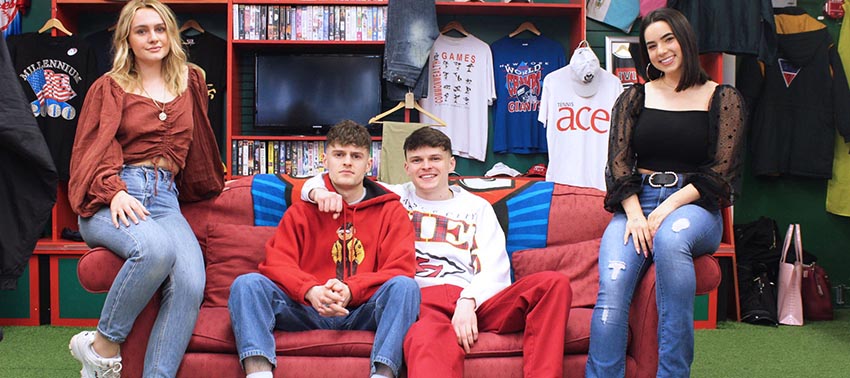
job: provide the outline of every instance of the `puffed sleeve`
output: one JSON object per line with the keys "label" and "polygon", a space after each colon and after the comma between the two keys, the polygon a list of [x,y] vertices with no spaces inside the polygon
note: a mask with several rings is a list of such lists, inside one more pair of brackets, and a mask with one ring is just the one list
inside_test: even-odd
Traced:
{"label": "puffed sleeve", "polygon": [[711,158],[694,173],[689,176],[688,181],[700,192],[700,198],[693,203],[709,210],[714,210],[730,206],[739,192],[742,173],[742,154],[744,146],[744,137],[746,130],[747,111],[744,99],[738,90],[728,85],[720,85],[715,91],[709,109],[710,122],[709,133],[710,149],[709,154]]}
{"label": "puffed sleeve", "polygon": [[69,196],[70,204],[74,212],[83,217],[91,216],[103,206],[108,206],[116,193],[126,189],[126,185],[118,175],[123,164],[123,155],[121,146],[115,138],[122,114],[123,93],[112,79],[104,75],[94,83],[88,92],[81,111],[77,126],[70,163]]}
{"label": "puffed sleeve", "polygon": [[607,189],[604,206],[607,211],[612,212],[622,209],[621,202],[628,197],[641,191],[641,177],[636,170],[636,157],[631,144],[635,124],[640,111],[644,105],[644,91],[642,85],[634,85],[621,94],[614,105],[611,125],[609,133],[608,160],[605,170],[606,185]]}

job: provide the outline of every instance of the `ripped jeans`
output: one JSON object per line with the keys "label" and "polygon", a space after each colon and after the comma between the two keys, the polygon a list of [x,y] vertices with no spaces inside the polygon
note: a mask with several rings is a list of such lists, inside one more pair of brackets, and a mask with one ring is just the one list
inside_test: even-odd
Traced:
{"label": "ripped jeans", "polygon": [[[657,377],[689,377],[694,348],[693,313],[696,284],[693,262],[695,257],[714,252],[719,245],[722,231],[722,217],[719,211],[709,211],[696,205],[690,204],[677,208],[664,219],[653,240],[653,248],[649,258],[637,254],[631,236],[624,246],[623,241],[627,219],[625,212],[617,212],[607,227],[601,241],[599,256],[599,269],[600,283],[598,296],[592,317],[589,355],[586,367],[586,377],[624,377],[625,373],[629,312],[631,301],[636,287],[653,262],[656,266],[656,299],[658,311],[658,347],[659,359]],[[638,198],[646,216],[679,188],[654,188],[645,184]]]}

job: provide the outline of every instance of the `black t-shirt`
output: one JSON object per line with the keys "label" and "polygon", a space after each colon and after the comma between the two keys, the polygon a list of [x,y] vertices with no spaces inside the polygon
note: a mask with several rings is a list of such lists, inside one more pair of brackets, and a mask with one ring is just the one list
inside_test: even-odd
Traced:
{"label": "black t-shirt", "polygon": [[218,144],[220,148],[225,147],[225,127],[224,116],[226,81],[226,53],[227,45],[226,41],[208,32],[196,34],[183,34],[184,46],[188,54],[189,61],[199,66],[205,71],[208,94],[210,99],[209,103],[208,116]]}
{"label": "black t-shirt", "polygon": [[98,77],[95,54],[86,42],[78,36],[68,36],[52,37],[47,33],[26,33],[20,35],[10,36],[7,40],[14,69],[50,151],[60,179],[65,180],[69,179],[69,163],[79,115],[86,94],[91,84]]}

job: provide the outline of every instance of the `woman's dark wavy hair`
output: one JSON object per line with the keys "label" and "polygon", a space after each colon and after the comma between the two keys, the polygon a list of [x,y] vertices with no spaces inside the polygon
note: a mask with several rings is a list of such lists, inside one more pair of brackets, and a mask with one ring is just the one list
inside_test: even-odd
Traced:
{"label": "woman's dark wavy hair", "polygon": [[710,79],[709,75],[700,67],[699,52],[695,34],[690,24],[683,14],[672,8],[660,8],[651,12],[642,19],[639,36],[640,50],[642,65],[646,67],[645,80],[650,81],[659,78],[663,73],[650,63],[645,37],[645,31],[649,25],[661,21],[666,22],[670,27],[681,48],[683,67],[683,73],[675,90],[679,92],[698,84],[703,84]]}

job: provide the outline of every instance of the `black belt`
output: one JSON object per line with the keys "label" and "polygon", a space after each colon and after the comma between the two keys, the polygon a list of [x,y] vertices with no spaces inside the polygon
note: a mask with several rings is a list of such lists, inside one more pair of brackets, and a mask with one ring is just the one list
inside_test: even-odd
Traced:
{"label": "black belt", "polygon": [[651,174],[645,175],[643,179],[643,184],[647,184],[654,188],[669,187],[677,187],[680,183],[680,177],[675,172],[667,171],[665,172],[655,172]]}

